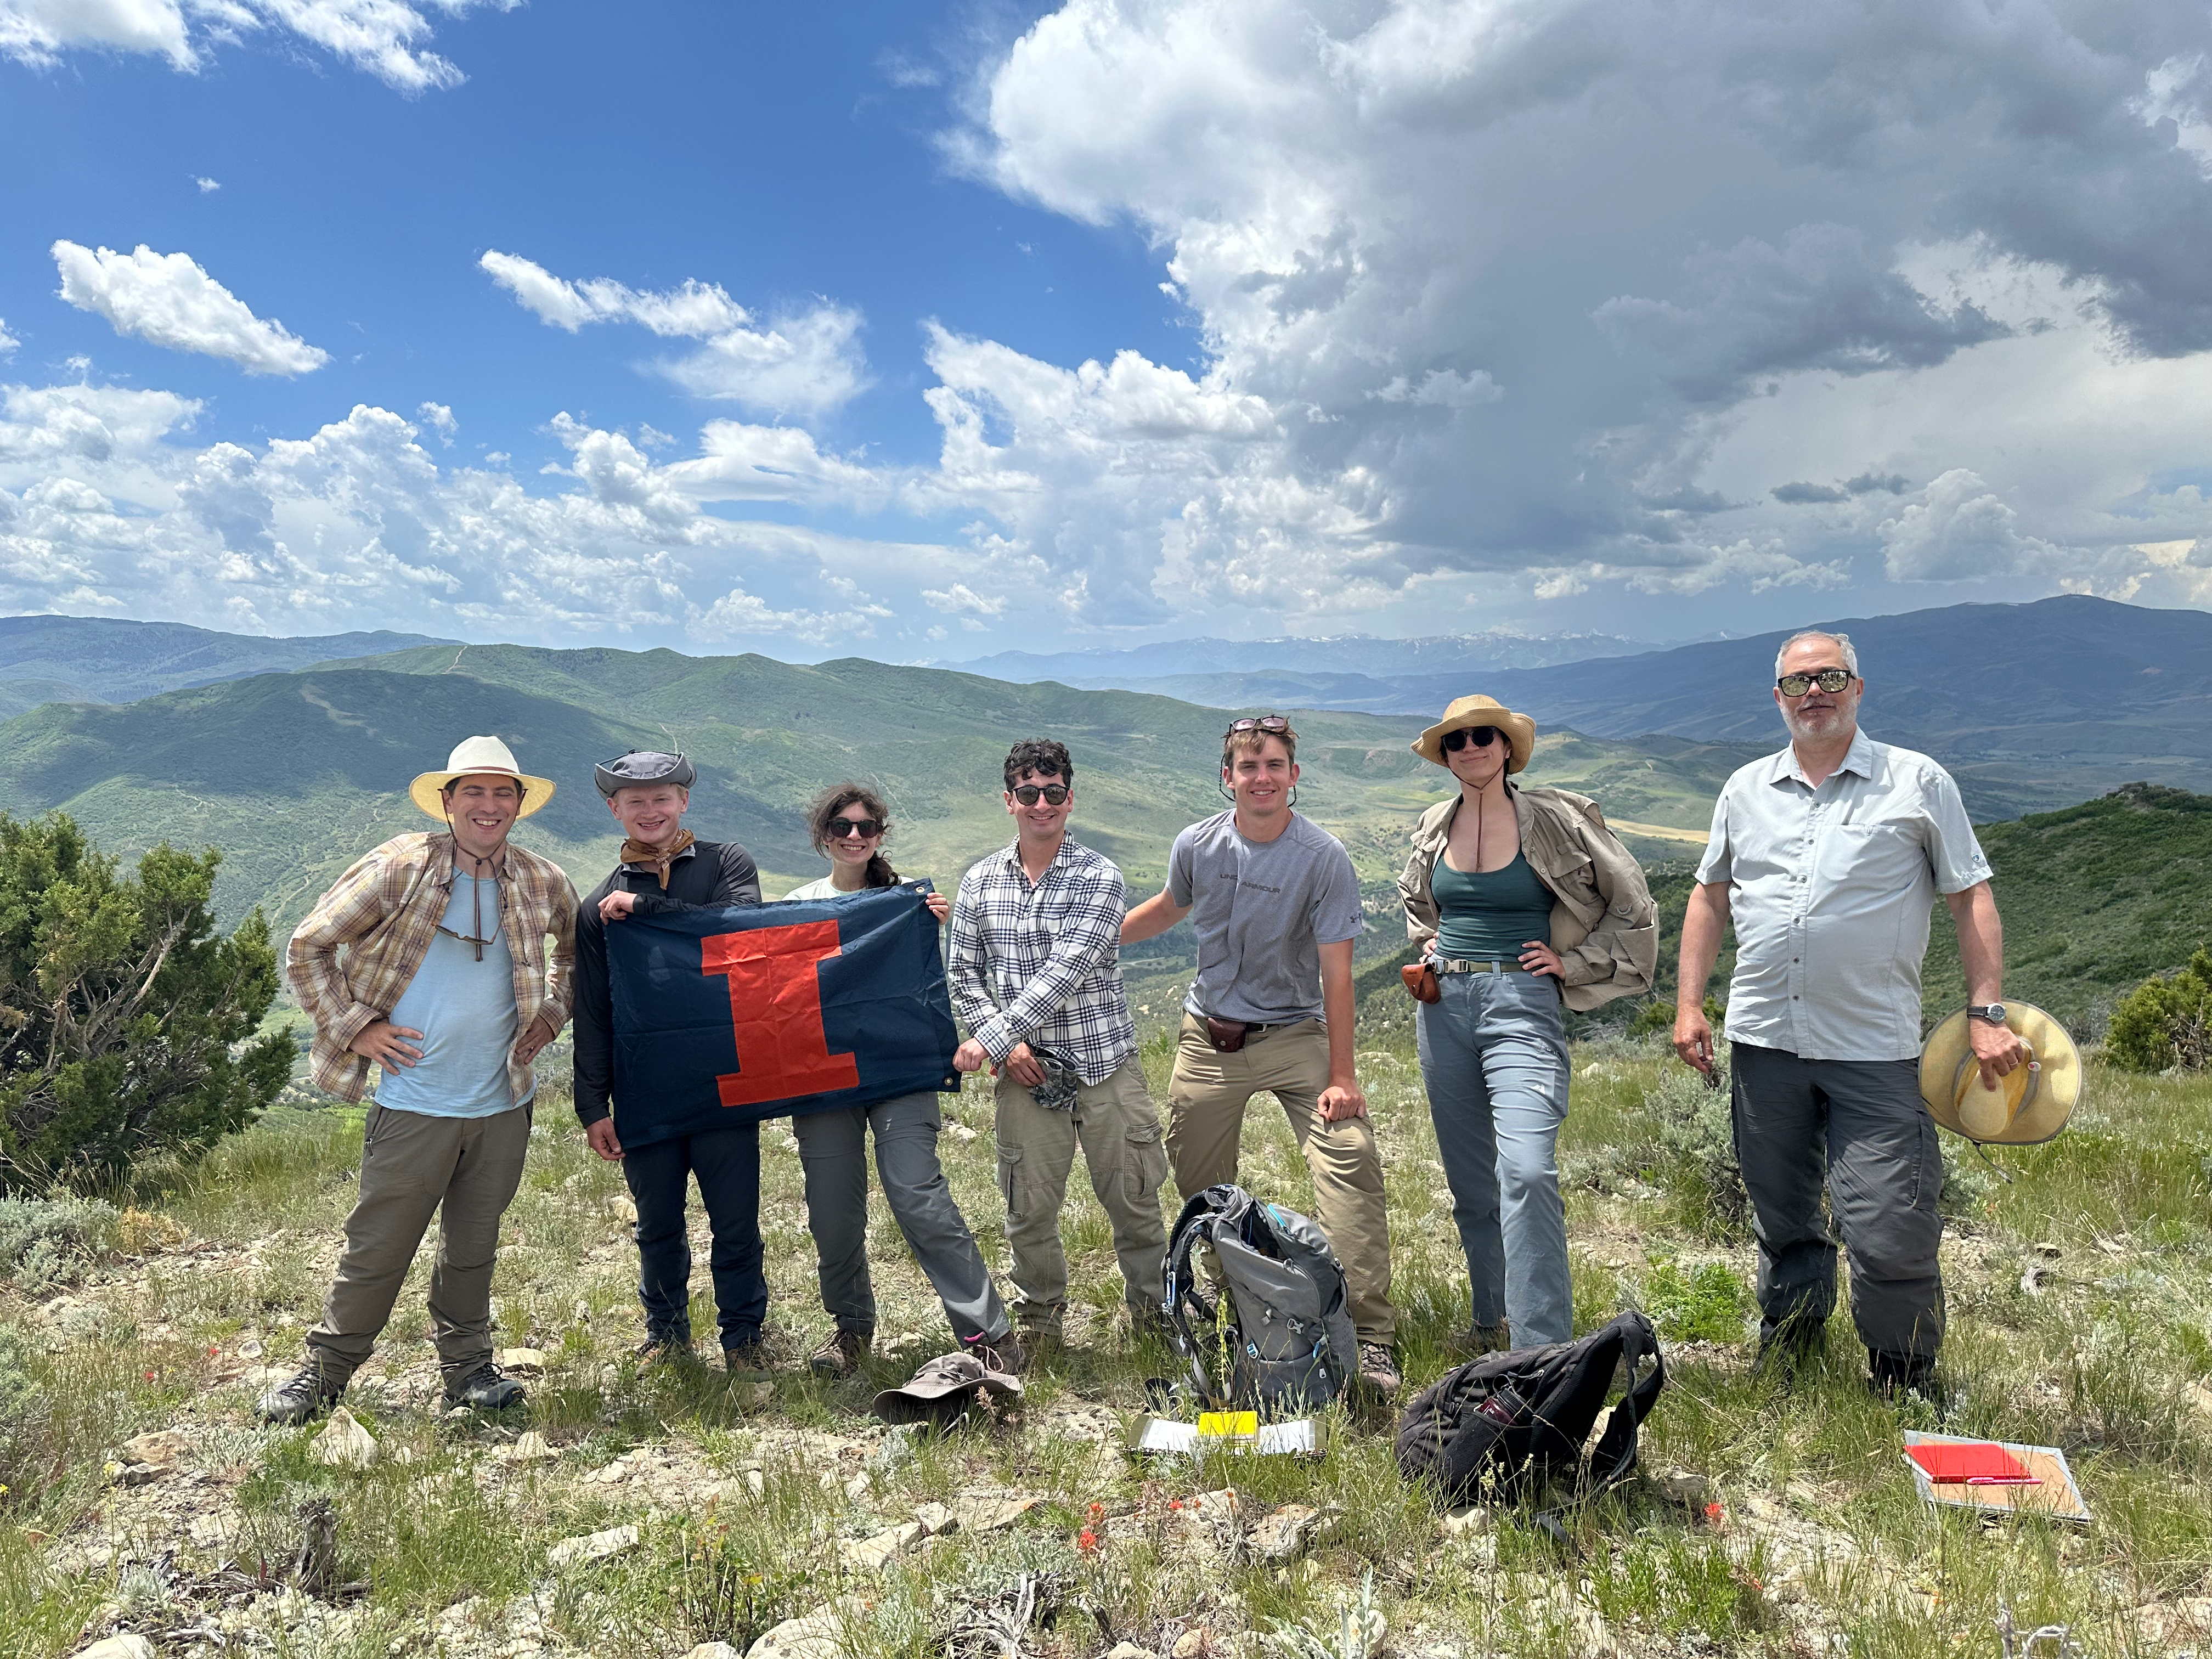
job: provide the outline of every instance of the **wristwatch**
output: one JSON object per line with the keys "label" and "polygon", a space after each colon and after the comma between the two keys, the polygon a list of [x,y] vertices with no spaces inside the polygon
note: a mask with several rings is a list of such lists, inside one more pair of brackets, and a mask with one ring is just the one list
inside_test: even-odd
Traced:
{"label": "wristwatch", "polygon": [[1998,1002],[1987,1005],[1967,1005],[1966,1011],[1968,1018],[2002,1026],[2007,1023],[2007,1011],[2003,1004]]}

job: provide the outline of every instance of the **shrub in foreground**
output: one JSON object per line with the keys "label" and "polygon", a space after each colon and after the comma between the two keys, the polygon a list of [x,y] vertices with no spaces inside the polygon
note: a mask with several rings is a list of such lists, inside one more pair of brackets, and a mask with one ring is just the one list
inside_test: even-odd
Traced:
{"label": "shrub in foreground", "polygon": [[2106,1036],[2106,1055],[2118,1066],[2137,1073],[2155,1073],[2170,1070],[2202,1071],[2212,1066],[2212,953],[2200,948],[2185,968],[2174,975],[2156,976],[2136,988],[2114,1009]]}
{"label": "shrub in foreground", "polygon": [[294,1050],[289,1032],[256,1035],[278,988],[276,953],[258,909],[227,937],[216,931],[210,905],[219,853],[189,855],[162,843],[146,853],[129,876],[64,814],[26,821],[0,814],[0,1192],[120,1177],[141,1154],[156,1146],[192,1155],[251,1121],[286,1085]]}

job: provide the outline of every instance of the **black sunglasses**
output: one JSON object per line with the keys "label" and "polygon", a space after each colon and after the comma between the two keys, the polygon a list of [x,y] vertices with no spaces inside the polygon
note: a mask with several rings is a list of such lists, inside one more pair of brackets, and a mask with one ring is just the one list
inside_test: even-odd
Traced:
{"label": "black sunglasses", "polygon": [[1443,735],[1441,740],[1441,748],[1449,752],[1455,752],[1469,744],[1478,748],[1487,747],[1500,736],[1498,728],[1486,725],[1456,729]]}
{"label": "black sunglasses", "polygon": [[1279,715],[1238,718],[1231,723],[1224,737],[1253,731],[1273,734],[1285,733],[1291,729],[1288,718]]}
{"label": "black sunglasses", "polygon": [[1843,668],[1829,668],[1812,673],[1792,673],[1781,676],[1775,684],[1784,695],[1793,698],[1805,696],[1815,684],[1824,693],[1837,694],[1846,689],[1855,677],[1849,670]]}
{"label": "black sunglasses", "polygon": [[1047,804],[1059,805],[1067,799],[1071,792],[1069,786],[1056,783],[1043,786],[1028,785],[1018,786],[1011,792],[1021,805],[1035,805],[1041,796]]}
{"label": "black sunglasses", "polygon": [[873,817],[854,819],[840,816],[830,819],[825,828],[830,837],[840,839],[854,836],[870,838],[880,834],[885,826],[882,821]]}

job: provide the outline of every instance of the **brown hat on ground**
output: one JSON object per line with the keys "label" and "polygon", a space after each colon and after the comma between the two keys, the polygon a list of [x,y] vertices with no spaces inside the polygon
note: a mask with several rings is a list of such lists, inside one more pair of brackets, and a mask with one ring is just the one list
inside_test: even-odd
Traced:
{"label": "brown hat on ground", "polygon": [[1024,1389],[1019,1378],[988,1368],[973,1353],[962,1352],[945,1355],[923,1364],[908,1384],[878,1393],[872,1405],[873,1414],[891,1424],[930,1424],[940,1428],[951,1426],[983,1393],[1020,1399]]}
{"label": "brown hat on ground", "polygon": [[1506,770],[1516,774],[1524,769],[1532,757],[1535,725],[1528,716],[1511,711],[1486,696],[1473,695],[1453,701],[1437,722],[1425,730],[1410,746],[1417,755],[1436,765],[1449,767],[1442,744],[1443,737],[1454,731],[1487,725],[1504,733],[1511,750]]}

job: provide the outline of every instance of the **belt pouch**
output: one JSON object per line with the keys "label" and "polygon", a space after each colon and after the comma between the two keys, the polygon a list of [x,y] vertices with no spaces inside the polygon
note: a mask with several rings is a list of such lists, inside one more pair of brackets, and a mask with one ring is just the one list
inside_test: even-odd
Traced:
{"label": "belt pouch", "polygon": [[1239,1052],[1244,1045],[1248,1026],[1246,1022],[1224,1019],[1205,1015],[1204,1019],[1210,1044],[1216,1051],[1225,1054]]}
{"label": "belt pouch", "polygon": [[1432,1005],[1440,1001],[1441,993],[1437,975],[1431,963],[1424,962],[1401,966],[1401,977],[1407,992],[1419,1004]]}

